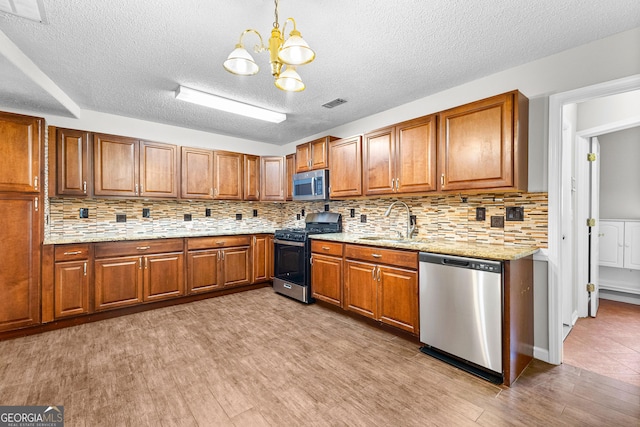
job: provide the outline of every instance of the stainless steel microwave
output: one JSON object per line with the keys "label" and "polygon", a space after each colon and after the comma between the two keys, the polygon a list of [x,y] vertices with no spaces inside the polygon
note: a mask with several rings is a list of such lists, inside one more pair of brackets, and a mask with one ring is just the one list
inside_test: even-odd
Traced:
{"label": "stainless steel microwave", "polygon": [[293,194],[292,196],[294,200],[329,200],[329,171],[324,169],[307,172],[299,173],[293,175]]}

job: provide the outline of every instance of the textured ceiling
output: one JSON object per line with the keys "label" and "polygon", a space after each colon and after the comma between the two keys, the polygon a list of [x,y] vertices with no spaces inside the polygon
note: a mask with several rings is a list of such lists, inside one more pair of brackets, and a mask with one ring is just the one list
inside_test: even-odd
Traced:
{"label": "textured ceiling", "polygon": [[[254,77],[237,77],[224,71],[222,64],[245,28],[257,28],[266,39],[273,23],[274,4],[269,0],[139,0],[83,1],[71,0],[44,0],[48,24],[41,24],[0,12],[0,30],[81,108],[281,145],[473,80],[610,35],[640,26],[640,0],[545,0],[527,1],[505,0],[392,0],[280,0],[280,22],[290,15],[295,18],[299,30],[318,56],[314,62],[298,69],[308,88],[302,93],[284,93],[274,87],[266,53],[253,55],[262,70]],[[58,102],[0,55],[0,107],[27,109],[45,114],[70,115]],[[176,101],[173,94],[179,84],[288,114],[287,120],[279,124],[267,123]],[[331,110],[320,105],[339,97],[349,102]],[[244,41],[249,50],[255,39],[249,35]]]}

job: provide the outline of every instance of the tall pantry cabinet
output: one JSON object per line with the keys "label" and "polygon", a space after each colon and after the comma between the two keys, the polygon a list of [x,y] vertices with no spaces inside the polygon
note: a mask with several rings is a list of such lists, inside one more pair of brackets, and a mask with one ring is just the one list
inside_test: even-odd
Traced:
{"label": "tall pantry cabinet", "polygon": [[40,263],[43,228],[42,216],[43,208],[42,189],[43,185],[41,169],[43,153],[43,119],[39,118],[7,113],[0,113],[0,217],[3,225],[0,229],[0,258],[3,264],[0,273],[0,332],[40,323]]}

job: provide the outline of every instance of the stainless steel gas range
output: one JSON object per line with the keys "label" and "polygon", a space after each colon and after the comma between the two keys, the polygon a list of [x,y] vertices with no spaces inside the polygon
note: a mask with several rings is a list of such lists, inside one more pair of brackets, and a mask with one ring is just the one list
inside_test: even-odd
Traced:
{"label": "stainless steel gas range", "polygon": [[305,228],[293,228],[276,230],[274,237],[274,274],[273,287],[276,292],[308,304],[314,301],[312,297],[310,278],[310,235],[322,233],[337,233],[342,231],[341,214],[329,212],[307,214],[305,221]]}

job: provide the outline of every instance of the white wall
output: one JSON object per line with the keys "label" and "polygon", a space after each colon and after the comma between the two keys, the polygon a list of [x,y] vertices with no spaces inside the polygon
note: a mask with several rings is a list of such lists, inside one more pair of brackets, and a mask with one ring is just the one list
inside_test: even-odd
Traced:
{"label": "white wall", "polygon": [[529,192],[547,191],[548,112],[546,111],[549,95],[624,77],[640,73],[640,27],[635,29],[587,44],[535,61],[494,74],[397,107],[308,137],[285,146],[283,153],[294,152],[296,144],[326,135],[345,137],[363,133],[367,131],[413,118],[432,113],[518,88],[530,101],[529,140]]}
{"label": "white wall", "polygon": [[600,218],[607,219],[640,219],[640,126],[599,136],[601,154],[600,173]]}
{"label": "white wall", "polygon": [[640,117],[640,90],[638,90],[594,99],[586,102],[578,103],[578,115],[577,130],[581,131],[623,121]]}

